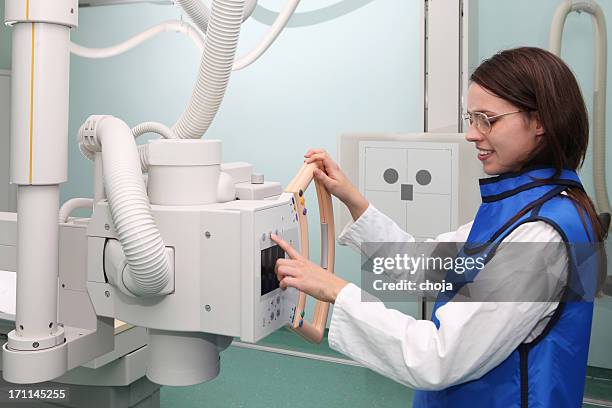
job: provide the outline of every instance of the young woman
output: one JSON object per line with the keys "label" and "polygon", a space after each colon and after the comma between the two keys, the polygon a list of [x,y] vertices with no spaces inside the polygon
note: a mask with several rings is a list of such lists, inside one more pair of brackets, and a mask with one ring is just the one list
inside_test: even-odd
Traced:
{"label": "young woman", "polygon": [[[331,347],[385,376],[418,390],[414,400],[414,407],[580,407],[582,402],[593,306],[592,301],[576,295],[584,268],[584,254],[562,244],[600,243],[605,233],[575,171],[582,165],[588,142],[588,122],[586,108],[577,82],[569,68],[557,57],[543,49],[522,47],[501,52],[482,63],[472,75],[465,118],[469,124],[466,140],[473,142],[486,174],[498,176],[481,180],[482,204],[473,222],[438,237],[434,241],[465,242],[465,248],[485,251],[502,243],[526,242],[559,243],[562,250],[554,260],[562,271],[560,290],[541,291],[549,295],[540,301],[486,302],[455,302],[438,298],[431,321],[421,320],[384,307],[381,302],[363,302],[360,289],[305,259],[278,237],[272,237],[291,257],[277,261],[276,271],[282,288],[294,287],[315,297],[335,304],[328,339]],[[321,161],[326,171],[315,171],[316,179],[348,207],[354,221],[345,228],[337,241],[359,250],[362,242],[411,242],[415,239],[370,204],[348,180],[336,163],[322,150],[310,150],[305,156],[307,162]],[[552,260],[518,258],[505,268],[533,271],[539,270],[538,264]],[[512,283],[518,292],[532,290],[538,277],[518,272]],[[492,256],[493,261],[506,250],[502,248]],[[486,273],[487,264],[479,274]]]}

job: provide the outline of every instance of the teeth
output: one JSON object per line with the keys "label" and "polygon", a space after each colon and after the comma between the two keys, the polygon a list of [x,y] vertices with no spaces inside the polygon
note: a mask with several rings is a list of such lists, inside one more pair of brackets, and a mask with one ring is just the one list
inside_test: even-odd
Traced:
{"label": "teeth", "polygon": [[485,155],[493,152],[493,150],[490,150],[478,149],[478,153],[481,155]]}

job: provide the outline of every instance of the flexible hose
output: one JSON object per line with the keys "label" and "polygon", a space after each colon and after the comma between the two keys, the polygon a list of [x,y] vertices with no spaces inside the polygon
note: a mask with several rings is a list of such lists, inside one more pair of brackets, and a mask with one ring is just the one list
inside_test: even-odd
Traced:
{"label": "flexible hose", "polygon": [[186,109],[172,129],[177,136],[182,139],[193,139],[200,138],[206,132],[215,116],[224,97],[234,61],[243,13],[245,0],[215,0],[212,6],[198,78],[190,101]]}
{"label": "flexible hose", "polygon": [[[88,48],[72,43],[71,50],[74,54],[88,58],[108,58],[125,52],[159,33],[167,31],[179,31],[187,34],[203,52],[202,59],[195,88],[189,103],[181,117],[173,127],[172,132],[180,138],[199,138],[206,132],[216,115],[225,93],[231,71],[244,68],[258,59],[271,45],[286,25],[300,0],[290,0],[264,38],[254,49],[232,64],[235,56],[240,27],[240,15],[244,19],[250,15],[257,4],[256,0],[246,0],[216,0],[213,4],[213,11],[211,36],[204,39],[202,33],[188,23],[176,21],[167,21],[149,29],[120,44],[110,47],[98,49]],[[198,0],[179,0],[178,2],[198,25],[206,23],[203,31],[209,29],[208,9]],[[146,147],[139,147],[139,154],[142,160],[141,170],[146,171],[148,167],[146,163],[147,154]],[[93,157],[87,152],[82,152],[88,159],[93,161]]]}
{"label": "flexible hose", "polygon": [[154,133],[158,134],[167,139],[175,139],[176,135],[172,131],[172,130],[165,125],[161,123],[155,122],[144,122],[136,126],[131,129],[135,139],[142,135],[148,133]]}
{"label": "flexible hose", "polygon": [[[106,48],[89,48],[74,43],[70,43],[70,51],[75,55],[90,59],[100,59],[113,57],[124,53],[163,32],[180,32],[186,34],[193,42],[201,53],[203,51],[205,39],[203,33],[190,23],[176,20],[169,20],[152,27],[121,43]],[[300,0],[290,0],[275,21],[268,32],[254,49],[237,59],[234,64],[232,70],[240,70],[252,64],[267,50],[286,26]],[[182,0],[181,3],[192,20],[200,27],[205,20],[204,32],[208,23],[208,8],[198,0]],[[257,4],[257,0],[246,0],[244,20],[251,15]]]}
{"label": "flexible hose", "polygon": [[161,23],[144,31],[121,43],[109,47],[101,48],[89,48],[73,43],[69,44],[71,53],[84,58],[95,59],[99,59],[113,57],[119,55],[128,51],[163,32],[180,32],[186,34],[193,42],[200,51],[203,51],[204,43],[204,35],[195,27],[191,23],[175,20],[169,20]]}
{"label": "flexible hose", "polygon": [[560,4],[554,14],[549,37],[549,50],[560,57],[561,52],[561,44],[563,29],[568,14],[573,11],[590,13],[593,17],[593,21],[595,29],[595,79],[593,101],[593,141],[592,145],[593,159],[593,178],[595,193],[595,199],[598,211],[611,213],[606,179],[605,134],[605,116],[607,73],[607,33],[605,17],[601,8],[597,3],[591,0],[567,0]]}
{"label": "flexible hose", "polygon": [[[177,0],[177,2],[200,30],[204,33],[206,33],[208,25],[210,12],[208,8],[201,0]],[[246,0],[242,20],[243,22],[251,16],[257,5],[257,0]]]}
{"label": "flexible hose", "polygon": [[122,121],[111,116],[98,116],[89,118],[79,131],[79,141],[82,150],[91,152],[102,151],[104,180],[111,216],[128,265],[124,274],[124,281],[130,292],[137,296],[154,296],[168,285],[170,267],[162,238],[153,216],[139,164],[138,150],[131,129]]}
{"label": "flexible hose", "polygon": [[[132,128],[132,132],[135,139],[144,134],[149,133],[156,133],[167,139],[175,139],[176,137],[172,130],[165,125],[157,122],[144,122]],[[141,170],[143,173],[147,172],[150,164],[149,161],[149,148],[147,144],[137,146],[141,165]]]}
{"label": "flexible hose", "polygon": [[66,223],[68,220],[68,218],[73,211],[78,208],[91,209],[93,208],[94,200],[87,198],[76,198],[68,200],[64,203],[60,209],[59,214],[59,223]]}
{"label": "flexible hose", "polygon": [[274,22],[267,34],[263,38],[255,48],[243,56],[242,56],[234,63],[233,70],[239,70],[248,66],[257,60],[271,45],[286,26],[291,17],[295,11],[301,0],[289,0]]}
{"label": "flexible hose", "polygon": [[208,25],[209,15],[209,11],[207,7],[199,0],[177,0],[177,4],[183,9],[197,27],[204,33],[206,33]]}

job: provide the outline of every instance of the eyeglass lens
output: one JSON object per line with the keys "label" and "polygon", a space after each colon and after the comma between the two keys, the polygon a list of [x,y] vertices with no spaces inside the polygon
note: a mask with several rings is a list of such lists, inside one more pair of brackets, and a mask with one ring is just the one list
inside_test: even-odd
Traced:
{"label": "eyeglass lens", "polygon": [[473,112],[465,115],[466,124],[472,125],[481,132],[486,133],[491,129],[491,125],[486,115],[480,112]]}

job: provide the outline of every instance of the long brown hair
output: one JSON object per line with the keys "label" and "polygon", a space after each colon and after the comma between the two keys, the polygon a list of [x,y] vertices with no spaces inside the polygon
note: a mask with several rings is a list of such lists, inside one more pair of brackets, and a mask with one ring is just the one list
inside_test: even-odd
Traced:
{"label": "long brown hair", "polygon": [[[489,92],[511,103],[524,112],[525,118],[532,118],[536,115],[545,131],[541,142],[531,155],[524,167],[540,165],[553,166],[557,171],[557,177],[563,169],[576,170],[582,166],[587,150],[589,134],[588,114],[580,88],[570,68],[557,56],[543,49],[532,47],[521,47],[502,51],[481,63],[471,76],[471,80]],[[574,202],[585,225],[585,215],[589,219],[595,236],[593,241],[602,242],[608,234],[600,222],[593,202],[583,190],[578,188],[568,188],[567,195]],[[599,289],[605,282],[607,271],[602,265],[599,276]],[[528,212],[528,208],[517,215],[517,219]]]}

